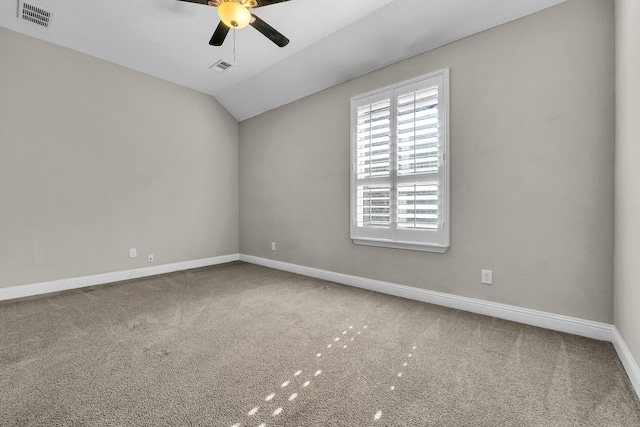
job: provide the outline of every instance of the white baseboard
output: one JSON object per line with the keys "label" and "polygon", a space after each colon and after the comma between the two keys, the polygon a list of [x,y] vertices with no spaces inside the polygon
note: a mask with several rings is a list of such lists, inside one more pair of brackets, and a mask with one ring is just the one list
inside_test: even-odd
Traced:
{"label": "white baseboard", "polygon": [[352,286],[405,298],[475,313],[553,330],[605,341],[612,341],[613,333],[612,325],[508,305],[432,291],[407,286],[328,271],[264,258],[240,254],[240,260],[250,263]]}
{"label": "white baseboard", "polygon": [[231,254],[216,257],[173,263],[122,271],[65,279],[11,287],[5,288],[0,288],[0,301],[61,291],[137,278],[214,265],[239,260],[239,254]]}
{"label": "white baseboard", "polygon": [[631,353],[624,340],[615,326],[613,328],[613,338],[612,342],[621,361],[639,398],[640,396],[640,368],[638,364]]}

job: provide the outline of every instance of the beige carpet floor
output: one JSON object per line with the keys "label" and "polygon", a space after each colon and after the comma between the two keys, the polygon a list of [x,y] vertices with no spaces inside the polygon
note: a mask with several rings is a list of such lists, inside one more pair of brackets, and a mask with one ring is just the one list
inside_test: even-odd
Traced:
{"label": "beige carpet floor", "polygon": [[243,263],[235,263],[31,298],[0,303],[0,426],[19,426],[357,426],[640,426],[640,404],[611,344],[371,292]]}

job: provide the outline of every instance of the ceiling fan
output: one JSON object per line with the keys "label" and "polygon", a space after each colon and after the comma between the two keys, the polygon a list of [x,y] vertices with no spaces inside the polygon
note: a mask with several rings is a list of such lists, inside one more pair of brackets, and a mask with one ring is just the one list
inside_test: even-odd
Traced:
{"label": "ceiling fan", "polygon": [[291,0],[177,0],[181,1],[213,6],[218,8],[218,14],[221,20],[209,42],[210,45],[217,46],[221,46],[231,28],[240,29],[250,25],[280,47],[284,47],[289,43],[289,39],[276,30],[264,21],[249,11],[251,9],[262,7]]}

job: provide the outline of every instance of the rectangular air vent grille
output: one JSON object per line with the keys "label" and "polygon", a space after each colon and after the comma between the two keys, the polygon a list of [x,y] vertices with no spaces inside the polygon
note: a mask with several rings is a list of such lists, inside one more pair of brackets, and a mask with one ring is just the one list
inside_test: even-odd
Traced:
{"label": "rectangular air vent grille", "polygon": [[50,24],[52,13],[38,6],[22,1],[20,1],[19,8],[19,16],[23,19],[42,26],[48,28]]}
{"label": "rectangular air vent grille", "polygon": [[233,64],[229,62],[223,60],[219,60],[219,61],[212,65],[210,68],[216,70],[214,71],[223,72],[227,70],[233,66]]}

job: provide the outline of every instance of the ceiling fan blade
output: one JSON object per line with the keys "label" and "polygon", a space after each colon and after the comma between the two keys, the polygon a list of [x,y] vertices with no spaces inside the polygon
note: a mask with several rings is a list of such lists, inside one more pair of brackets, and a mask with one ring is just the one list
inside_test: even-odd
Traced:
{"label": "ceiling fan blade", "polygon": [[221,46],[223,43],[230,29],[221,21],[217,27],[210,40],[209,44],[213,46]]}
{"label": "ceiling fan blade", "polygon": [[[252,8],[257,8],[265,6],[269,6],[269,5],[278,3],[282,2],[291,1],[289,0],[252,0],[255,5],[249,6]],[[183,0],[186,1],[188,0]]]}
{"label": "ceiling fan blade", "polygon": [[208,5],[208,0],[176,0],[178,1],[194,3]]}
{"label": "ceiling fan blade", "polygon": [[258,17],[252,14],[252,20],[249,24],[261,33],[268,38],[273,42],[280,47],[284,47],[289,43],[289,39],[280,33],[264,21]]}

